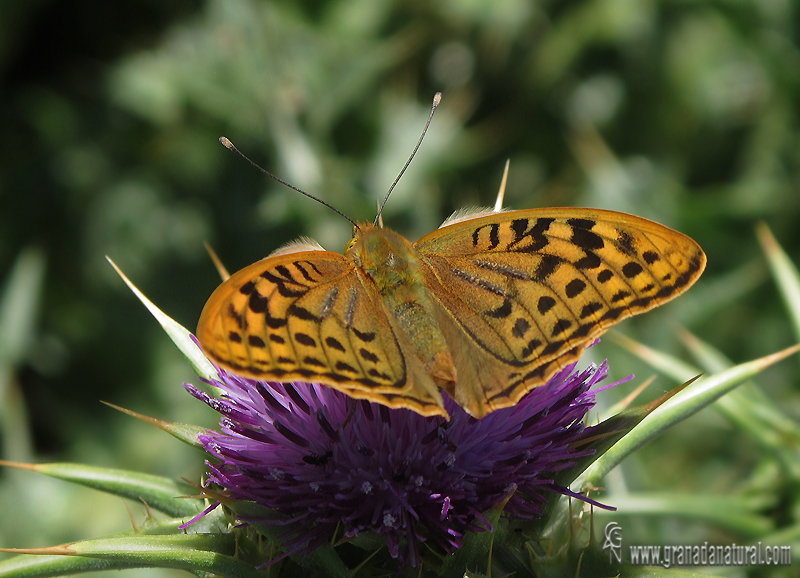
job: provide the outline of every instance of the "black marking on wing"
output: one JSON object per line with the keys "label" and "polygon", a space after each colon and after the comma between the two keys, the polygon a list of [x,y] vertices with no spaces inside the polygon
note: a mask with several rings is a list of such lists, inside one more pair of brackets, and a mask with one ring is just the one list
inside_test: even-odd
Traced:
{"label": "black marking on wing", "polygon": [[[514,234],[514,239],[508,243],[505,249],[509,251],[524,252],[539,252],[549,244],[549,240],[544,234],[555,220],[552,218],[537,218],[531,228],[530,223],[530,219],[524,218],[515,219],[510,223],[510,227]],[[530,240],[529,245],[522,244],[525,240]]]}
{"label": "black marking on wing", "polygon": [[232,303],[228,303],[227,312],[228,317],[234,320],[234,321],[238,326],[241,330],[246,330],[248,326],[245,315],[241,314],[237,312]]}
{"label": "black marking on wing", "polygon": [[635,257],[637,256],[636,243],[633,237],[627,232],[618,230],[618,238],[616,242],[617,245],[622,252],[629,256]]}
{"label": "black marking on wing", "polygon": [[540,283],[545,283],[551,275],[553,275],[558,267],[565,260],[558,256],[548,254],[543,256],[535,271],[534,276],[534,280]]}
{"label": "black marking on wing", "polygon": [[622,267],[622,271],[625,276],[630,279],[635,277],[643,272],[643,268],[638,262],[632,261],[627,263]]}
{"label": "black marking on wing", "polygon": [[659,255],[655,252],[651,251],[646,251],[642,253],[642,257],[647,264],[652,264],[660,259]]}
{"label": "black marking on wing", "polygon": [[366,342],[370,342],[374,340],[376,336],[375,332],[362,332],[357,329],[353,326],[352,330],[357,337],[362,341]]}
{"label": "black marking on wing", "polygon": [[519,317],[521,318],[516,319],[514,326],[512,330],[512,336],[519,338],[523,338],[527,332],[530,328],[530,324],[525,318]]}
{"label": "black marking on wing", "polygon": [[472,234],[472,238],[473,246],[478,246],[480,234],[480,231],[485,228],[489,228],[489,239],[490,243],[488,249],[491,250],[496,248],[499,243],[499,223],[490,223],[481,226],[475,229]]}
{"label": "black marking on wing", "polygon": [[539,313],[543,315],[546,313],[556,305],[556,300],[549,296],[543,296],[539,298],[537,306]]}
{"label": "black marking on wing", "polygon": [[472,262],[478,267],[498,273],[512,279],[527,280],[531,280],[531,278],[528,274],[509,266],[480,259],[476,259]]}
{"label": "black marking on wing", "polygon": [[512,306],[511,302],[509,298],[505,298],[503,302],[500,306],[495,309],[489,310],[485,312],[485,315],[495,318],[506,318],[511,314],[512,310]]}
{"label": "black marking on wing", "polygon": [[292,316],[305,321],[309,321],[313,322],[317,324],[321,323],[322,318],[316,315],[312,312],[305,308],[292,303],[287,310],[287,316]]}
{"label": "black marking on wing", "polygon": [[595,222],[582,219],[569,219],[568,224],[572,225],[572,234],[570,240],[573,244],[579,247],[588,253],[589,252],[601,249],[605,246],[605,242],[601,236],[591,231],[591,227],[582,227],[573,223],[573,221],[585,221],[584,225],[590,223],[593,228]]}
{"label": "black marking on wing", "polygon": [[327,337],[324,342],[330,347],[341,352],[345,352],[346,351],[343,345],[338,340],[333,337]]}
{"label": "black marking on wing", "polygon": [[316,348],[317,344],[316,340],[311,336],[301,332],[294,333],[294,339],[299,343],[306,346]]}
{"label": "black marking on wing", "polygon": [[574,279],[568,283],[565,289],[568,298],[574,298],[582,293],[587,286],[586,282],[580,279]]}
{"label": "black marking on wing", "polygon": [[255,335],[248,335],[248,343],[251,347],[255,347],[261,349],[266,348],[266,344],[263,339]]}
{"label": "black marking on wing", "polygon": [[578,261],[574,263],[575,267],[580,270],[589,269],[593,269],[597,268],[601,266],[602,262],[599,256],[595,253],[591,251],[586,251],[586,255]]}

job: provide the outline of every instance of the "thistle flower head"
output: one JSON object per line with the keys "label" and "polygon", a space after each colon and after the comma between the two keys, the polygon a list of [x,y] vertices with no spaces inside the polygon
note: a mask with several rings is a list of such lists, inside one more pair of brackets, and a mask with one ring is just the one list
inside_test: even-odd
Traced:
{"label": "thistle flower head", "polygon": [[555,474],[588,453],[572,446],[584,433],[583,416],[595,404],[591,387],[606,377],[606,363],[577,372],[572,364],[554,376],[547,384],[533,390],[514,407],[498,410],[477,421],[450,399],[445,402],[452,419],[426,418],[406,409],[391,409],[364,401],[356,401],[324,385],[305,383],[271,383],[245,379],[220,370],[218,379],[210,383],[224,392],[217,400],[187,384],[186,389],[221,413],[220,431],[201,436],[202,444],[216,459],[209,461],[209,481],[222,487],[234,500],[251,500],[297,522],[283,536],[283,547],[288,554],[308,552],[331,538],[338,525],[349,538],[367,530],[385,538],[391,556],[415,565],[420,563],[420,543],[427,542],[449,553],[460,547],[467,531],[481,531],[486,524],[483,514],[508,499],[502,510],[514,518],[531,519],[543,513],[547,492],[572,493],[552,481]]}

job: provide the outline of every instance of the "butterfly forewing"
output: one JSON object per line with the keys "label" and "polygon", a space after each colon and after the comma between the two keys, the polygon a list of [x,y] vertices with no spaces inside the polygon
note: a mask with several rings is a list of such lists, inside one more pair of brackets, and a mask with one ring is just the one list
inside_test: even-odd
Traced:
{"label": "butterfly forewing", "polygon": [[405,372],[392,333],[379,332],[380,312],[374,313],[358,287],[353,265],[345,261],[342,255],[326,252],[308,252],[270,258],[245,268],[219,287],[209,300],[198,325],[198,339],[215,361],[240,373],[266,379],[274,378],[283,381],[291,378],[347,382],[353,387],[393,386],[405,380]]}
{"label": "butterfly forewing", "polygon": [[[579,355],[582,347],[622,319],[650,309],[680,294],[694,282],[705,266],[705,255],[693,240],[666,227],[633,216],[606,211],[569,208],[509,212],[457,223],[424,236],[415,246],[435,272],[442,288],[440,301],[476,344],[508,369],[486,393],[487,404],[500,406],[515,403],[522,395]],[[465,308],[476,313],[465,315]]]}

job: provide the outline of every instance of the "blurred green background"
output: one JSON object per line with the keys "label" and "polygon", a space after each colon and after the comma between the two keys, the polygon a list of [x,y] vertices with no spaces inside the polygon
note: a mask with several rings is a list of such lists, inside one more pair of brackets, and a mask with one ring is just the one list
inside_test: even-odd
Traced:
{"label": "blurred green background", "polygon": [[[413,239],[432,230],[455,208],[493,204],[506,158],[511,159],[507,207],[587,206],[626,211],[670,225],[696,239],[709,255],[708,270],[697,286],[674,303],[621,326],[619,330],[663,351],[686,356],[674,330],[681,324],[739,363],[770,353],[797,341],[754,234],[754,224],[764,219],[795,263],[800,263],[800,51],[797,46],[800,5],[790,0],[705,2],[640,0],[541,1],[509,0],[270,2],[231,0],[108,3],[7,0],[0,4],[0,286],[5,292],[0,345],[1,458],[25,461],[76,461],[198,480],[203,457],[160,433],[99,404],[100,398],[157,417],[214,426],[215,416],[180,387],[193,374],[164,334],[103,258],[108,254],[157,305],[191,330],[219,278],[202,245],[208,240],[231,271],[245,266],[301,234],[339,252],[350,237],[350,224],[329,210],[267,179],[217,143],[221,134],[277,175],[331,203],[357,221],[370,218],[418,138],[436,90],[444,95],[425,142],[385,209],[384,223]],[[723,495],[764,491],[772,498],[760,511],[776,530],[800,520],[799,481],[786,475],[750,437],[708,409],[627,461],[614,491],[683,491]],[[41,546],[127,529],[127,515],[120,501],[6,468],[0,471],[0,545]],[[741,537],[710,525],[663,516],[639,519],[636,537],[641,543],[712,538],[729,542]],[[759,380],[764,392],[794,421],[800,414],[797,359],[789,359]],[[589,357],[609,357],[614,377],[637,373],[637,384],[653,372],[607,338]],[[675,384],[661,376],[644,396],[649,400]],[[605,394],[607,405],[634,389],[630,384]]]}

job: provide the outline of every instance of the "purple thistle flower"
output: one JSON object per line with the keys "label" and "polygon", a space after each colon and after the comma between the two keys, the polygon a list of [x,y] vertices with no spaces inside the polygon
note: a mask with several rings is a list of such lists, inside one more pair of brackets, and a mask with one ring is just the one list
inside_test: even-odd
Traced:
{"label": "purple thistle flower", "polygon": [[[460,547],[466,532],[484,530],[477,522],[487,525],[483,514],[510,497],[502,510],[514,518],[531,519],[540,515],[546,503],[546,491],[576,495],[551,481],[555,474],[594,450],[577,450],[571,446],[586,432],[582,419],[595,402],[592,387],[607,376],[607,363],[592,367],[574,373],[574,363],[555,375],[546,385],[533,390],[514,407],[498,410],[478,421],[447,397],[444,403],[452,419],[426,418],[406,409],[389,409],[378,404],[354,400],[324,385],[304,383],[270,383],[244,379],[219,369],[219,380],[208,382],[224,391],[218,400],[185,383],[187,390],[222,414],[221,431],[200,436],[203,445],[219,462],[209,463],[209,480],[225,489],[232,499],[253,501],[299,523],[292,525],[283,537],[286,554],[307,553],[331,538],[339,523],[349,538],[367,530],[386,538],[391,556],[418,566],[420,559],[419,542],[428,541],[449,553]],[[242,520],[252,522],[275,523],[267,520]]]}

